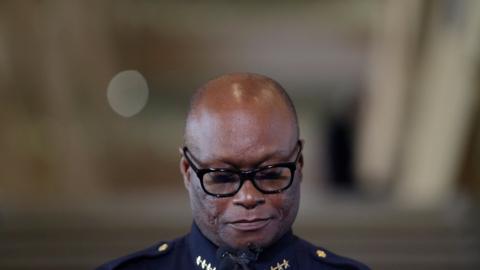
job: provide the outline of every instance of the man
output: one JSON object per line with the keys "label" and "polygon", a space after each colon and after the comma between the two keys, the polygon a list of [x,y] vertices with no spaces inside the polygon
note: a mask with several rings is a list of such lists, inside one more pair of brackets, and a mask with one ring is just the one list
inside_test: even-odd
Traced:
{"label": "man", "polygon": [[237,73],[225,75],[210,81],[196,92],[192,99],[185,130],[185,145],[181,150],[180,170],[189,195],[194,221],[190,234],[173,241],[159,243],[152,247],[106,264],[98,269],[197,269],[212,270],[235,269],[264,269],[273,270],[296,269],[369,269],[362,264],[334,254],[322,248],[317,247],[293,235],[291,227],[298,213],[303,162],[302,150],[303,141],[299,139],[299,131],[296,113],[292,102],[281,86],[270,78],[254,74]]}

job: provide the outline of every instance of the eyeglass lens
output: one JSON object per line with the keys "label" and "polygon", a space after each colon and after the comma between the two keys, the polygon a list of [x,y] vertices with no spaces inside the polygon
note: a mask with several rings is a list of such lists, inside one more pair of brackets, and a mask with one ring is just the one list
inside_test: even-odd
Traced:
{"label": "eyeglass lens", "polygon": [[[272,167],[274,168],[269,168],[256,172],[252,180],[256,183],[255,184],[261,191],[272,192],[280,190],[288,186],[292,177],[292,173],[290,169],[285,167]],[[221,195],[236,192],[239,188],[242,182],[239,174],[231,172],[208,172],[203,177],[203,181],[204,187],[208,192]]]}

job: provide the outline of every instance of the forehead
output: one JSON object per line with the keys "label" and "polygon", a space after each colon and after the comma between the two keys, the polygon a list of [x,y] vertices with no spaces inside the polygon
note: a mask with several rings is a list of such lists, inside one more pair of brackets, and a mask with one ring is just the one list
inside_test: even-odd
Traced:
{"label": "forehead", "polygon": [[265,109],[251,108],[242,106],[236,109],[222,110],[206,110],[199,114],[192,127],[192,142],[196,150],[196,155],[203,161],[212,161],[223,160],[238,164],[244,164],[257,161],[268,156],[277,156],[282,157],[289,154],[296,141],[295,134],[295,129],[289,113],[282,109],[276,108]]}

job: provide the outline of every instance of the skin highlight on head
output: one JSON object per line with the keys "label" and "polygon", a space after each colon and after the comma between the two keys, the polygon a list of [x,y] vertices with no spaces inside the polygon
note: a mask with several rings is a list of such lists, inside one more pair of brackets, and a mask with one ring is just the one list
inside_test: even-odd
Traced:
{"label": "skin highlight on head", "polygon": [[[249,169],[281,162],[292,162],[297,153],[298,127],[296,113],[290,100],[280,85],[271,79],[261,75],[245,73],[236,73],[222,76],[210,81],[197,91],[192,100],[185,131],[185,143],[201,168],[226,168]],[[206,237],[218,246],[228,246],[234,248],[243,248],[251,244],[262,247],[271,245],[288,231],[295,219],[298,210],[300,195],[301,170],[303,165],[302,157],[298,162],[294,182],[290,188],[278,194],[264,194],[255,188],[251,181],[245,181],[240,190],[233,197],[219,198],[206,194],[202,189],[200,182],[184,157],[181,158],[180,167],[189,196],[195,222]],[[235,225],[239,222],[263,219],[263,227],[250,230]]]}

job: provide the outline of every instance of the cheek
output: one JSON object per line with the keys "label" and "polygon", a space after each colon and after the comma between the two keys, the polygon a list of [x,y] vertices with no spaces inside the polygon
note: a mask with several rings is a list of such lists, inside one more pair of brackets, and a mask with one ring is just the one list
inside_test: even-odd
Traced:
{"label": "cheek", "polygon": [[299,197],[300,195],[299,190],[299,186],[295,185],[290,188],[288,192],[280,194],[276,197],[272,199],[272,204],[274,208],[278,209],[281,220],[293,222],[295,218],[298,211],[299,203]]}
{"label": "cheek", "polygon": [[223,211],[224,208],[221,200],[215,198],[206,194],[203,190],[200,185],[193,185],[193,187],[190,191],[191,205],[193,212],[194,217],[197,222],[207,226],[211,228],[215,228],[217,226],[219,217]]}

